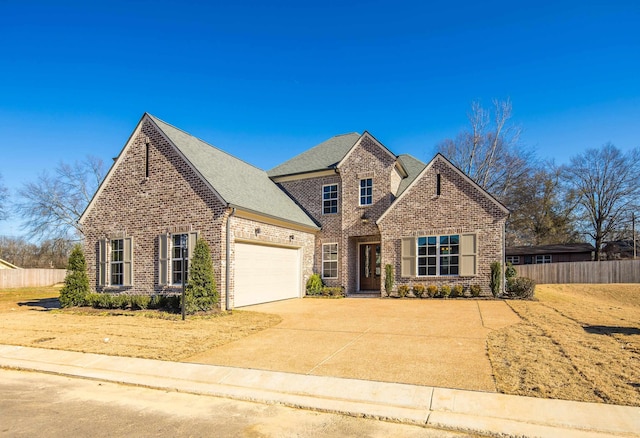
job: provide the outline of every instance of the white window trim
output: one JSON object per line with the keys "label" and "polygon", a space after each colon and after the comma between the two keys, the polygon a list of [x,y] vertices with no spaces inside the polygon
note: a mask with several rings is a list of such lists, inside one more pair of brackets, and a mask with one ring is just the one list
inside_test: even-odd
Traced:
{"label": "white window trim", "polygon": [[[358,189],[358,194],[359,204],[357,205],[365,207],[373,205],[373,178],[369,177],[371,178],[362,178],[359,180]],[[363,191],[362,182],[362,181],[371,180],[371,201],[372,202],[363,204],[362,202],[363,198],[363,197],[367,199],[368,195],[362,195],[362,189]],[[364,187],[365,189],[368,187]]]}
{"label": "white window trim", "polygon": [[[322,245],[322,279],[337,279],[339,274],[339,248],[338,243],[326,243]],[[335,245],[335,250],[336,260],[325,260],[325,247],[330,245]],[[331,277],[325,276],[325,263],[336,263],[335,276]]]}
{"label": "white window trim", "polygon": [[519,264],[520,262],[520,257],[518,256],[507,256],[506,259],[507,262],[509,263],[509,262],[513,264]]}
{"label": "white window trim", "polygon": [[[338,214],[340,209],[339,208],[339,192],[338,185],[339,184],[336,183],[332,184],[326,184],[322,186],[322,213],[323,215],[327,215]],[[336,203],[336,211],[327,213],[325,212],[325,196],[324,198],[325,193],[324,191],[325,187],[329,187],[330,186],[335,186],[336,198],[335,197]],[[334,199],[328,199],[330,200],[326,200],[327,201],[331,201]]]}
{"label": "white window trim", "polygon": [[[416,277],[424,278],[425,277],[460,277],[461,261],[462,254],[460,253],[461,240],[460,234],[442,234],[440,235],[419,236],[416,240]],[[440,246],[440,238],[444,236],[458,236],[458,254],[453,254],[443,255],[439,254]],[[458,262],[456,266],[458,267],[458,274],[440,274],[441,263],[440,262],[442,257],[454,257],[452,256],[458,257]],[[430,237],[436,237],[436,255],[419,255],[419,239],[424,238],[428,239]],[[428,272],[429,265],[425,265],[428,273],[420,276],[419,271],[420,267],[418,259],[421,258],[436,257],[436,274],[431,276]]]}
{"label": "white window trim", "polygon": [[[545,264],[552,263],[552,256],[549,254],[545,254],[543,255],[538,255],[534,256],[535,258],[535,264]],[[542,261],[538,261],[538,258],[542,258]],[[547,260],[548,257],[548,262]]]}

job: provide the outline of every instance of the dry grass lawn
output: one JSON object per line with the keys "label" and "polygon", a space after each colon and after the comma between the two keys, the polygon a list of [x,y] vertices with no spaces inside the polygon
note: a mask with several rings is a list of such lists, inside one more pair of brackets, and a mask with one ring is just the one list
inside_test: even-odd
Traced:
{"label": "dry grass lawn", "polygon": [[619,284],[597,285],[572,284],[568,285],[541,285],[536,288],[537,301],[507,301],[524,322],[492,333],[488,340],[488,350],[493,369],[498,391],[509,394],[636,406],[640,406],[640,284]]}
{"label": "dry grass lawn", "polygon": [[236,311],[232,313],[206,317],[189,317],[183,322],[178,314],[163,317],[157,312],[120,312],[80,311],[71,309],[55,310],[58,306],[59,287],[11,289],[0,290],[0,344],[17,345],[124,356],[178,361],[278,324],[281,320],[280,316],[246,311]]}
{"label": "dry grass lawn", "polygon": [[[536,288],[537,301],[507,301],[508,305],[522,318],[522,322],[490,333],[488,340],[488,351],[498,391],[508,394],[640,406],[640,285],[541,285]],[[59,288],[0,289],[0,343],[115,355],[180,361],[278,324],[281,320],[279,316],[246,311],[205,317],[190,317],[184,322],[176,315],[162,317],[156,312],[120,312],[116,315],[99,311],[57,309]]]}

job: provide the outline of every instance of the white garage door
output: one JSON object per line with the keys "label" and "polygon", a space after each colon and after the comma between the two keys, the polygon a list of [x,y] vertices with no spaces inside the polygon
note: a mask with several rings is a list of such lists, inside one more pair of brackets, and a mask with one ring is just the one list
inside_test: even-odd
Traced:
{"label": "white garage door", "polygon": [[235,243],[235,289],[234,306],[238,307],[279,300],[299,297],[301,285],[300,276],[300,251],[296,249],[244,243]]}

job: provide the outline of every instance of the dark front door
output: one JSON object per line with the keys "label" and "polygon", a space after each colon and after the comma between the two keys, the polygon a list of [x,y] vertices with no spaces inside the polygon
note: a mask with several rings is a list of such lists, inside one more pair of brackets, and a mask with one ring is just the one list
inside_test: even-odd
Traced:
{"label": "dark front door", "polygon": [[360,245],[360,255],[359,259],[360,267],[360,290],[380,290],[381,264],[380,243],[372,243],[370,244],[364,244]]}

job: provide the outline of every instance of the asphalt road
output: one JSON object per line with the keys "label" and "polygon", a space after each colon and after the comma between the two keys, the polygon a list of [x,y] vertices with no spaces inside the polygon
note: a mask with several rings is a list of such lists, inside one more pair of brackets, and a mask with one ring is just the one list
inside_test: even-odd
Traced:
{"label": "asphalt road", "polygon": [[415,426],[388,423],[374,420],[301,410],[279,406],[237,401],[227,399],[156,390],[60,376],[0,369],[0,437],[119,437],[277,437],[455,437],[472,436]]}

